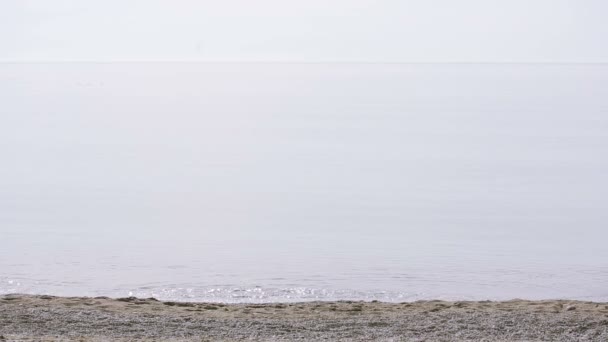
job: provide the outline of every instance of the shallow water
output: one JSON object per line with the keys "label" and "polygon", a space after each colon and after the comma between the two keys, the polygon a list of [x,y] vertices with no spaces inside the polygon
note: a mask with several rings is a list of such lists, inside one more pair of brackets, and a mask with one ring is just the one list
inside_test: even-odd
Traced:
{"label": "shallow water", "polygon": [[608,65],[257,64],[84,63],[78,64],[0,64],[0,293],[45,293],[63,295],[153,296],[161,299],[214,301],[282,301],[356,299],[378,300],[556,298],[608,300],[608,210]]}

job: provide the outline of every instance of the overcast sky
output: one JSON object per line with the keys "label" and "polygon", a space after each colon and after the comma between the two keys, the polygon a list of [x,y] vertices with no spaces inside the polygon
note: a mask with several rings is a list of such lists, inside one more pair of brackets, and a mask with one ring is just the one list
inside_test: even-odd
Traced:
{"label": "overcast sky", "polygon": [[57,61],[78,60],[107,61],[130,60],[251,61],[338,62],[608,62],[608,1],[601,0],[280,0],[33,0],[1,0],[0,5],[0,61]]}

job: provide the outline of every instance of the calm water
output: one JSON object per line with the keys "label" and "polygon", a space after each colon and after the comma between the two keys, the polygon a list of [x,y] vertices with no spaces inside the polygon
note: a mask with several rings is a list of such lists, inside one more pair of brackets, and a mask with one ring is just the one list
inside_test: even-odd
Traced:
{"label": "calm water", "polygon": [[161,299],[215,301],[284,301],[348,299],[399,301],[434,298],[453,299],[568,298],[608,301],[608,65],[394,65],[150,64],[0,64],[0,294],[17,292],[65,295],[153,296]]}

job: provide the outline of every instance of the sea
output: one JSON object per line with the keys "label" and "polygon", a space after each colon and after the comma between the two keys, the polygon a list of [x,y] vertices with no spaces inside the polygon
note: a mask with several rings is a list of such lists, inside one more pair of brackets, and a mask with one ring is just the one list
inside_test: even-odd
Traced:
{"label": "sea", "polygon": [[0,294],[20,293],[71,296],[148,297],[176,301],[235,302],[281,302],[357,300],[396,302],[437,299],[452,300],[567,299],[608,301],[608,64],[193,63],[147,62],[101,63],[65,63],[0,63]]}

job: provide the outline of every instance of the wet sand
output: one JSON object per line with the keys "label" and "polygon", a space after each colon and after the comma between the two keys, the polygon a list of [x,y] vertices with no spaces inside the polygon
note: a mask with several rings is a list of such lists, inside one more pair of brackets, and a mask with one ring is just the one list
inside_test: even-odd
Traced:
{"label": "wet sand", "polygon": [[318,302],[273,304],[237,304],[162,302],[152,298],[148,299],[127,298],[113,299],[103,297],[91,298],[78,298],[24,295],[0,295],[0,341],[63,341],[67,340],[84,341],[126,340],[221,341],[247,340],[278,341],[290,340],[399,341],[608,341],[608,303],[600,303],[558,300],[554,301],[457,302],[437,301],[422,301],[409,303],[353,302]]}

